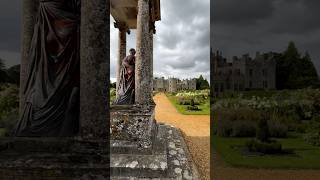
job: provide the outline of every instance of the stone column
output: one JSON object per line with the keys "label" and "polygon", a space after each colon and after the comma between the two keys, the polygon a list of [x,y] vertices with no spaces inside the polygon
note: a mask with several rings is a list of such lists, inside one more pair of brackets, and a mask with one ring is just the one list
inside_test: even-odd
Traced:
{"label": "stone column", "polygon": [[152,98],[153,86],[154,86],[153,83],[153,36],[154,32],[152,29],[149,33],[149,44],[150,58],[151,63],[150,61],[150,63],[151,67],[150,65],[150,69],[151,73],[150,71],[151,85],[151,96]]}
{"label": "stone column", "polygon": [[150,55],[149,37],[149,0],[138,0],[138,10],[137,21],[136,40],[136,44],[137,52],[136,59],[135,82],[135,104],[146,105],[153,103],[151,93],[152,95],[151,78],[151,65],[152,67]]}
{"label": "stone column", "polygon": [[[120,22],[116,22],[118,23],[115,23],[115,27],[119,29],[119,33],[118,50],[118,58],[116,70],[116,90],[118,90],[118,86],[120,79],[120,72],[122,61],[126,56],[126,33],[128,29],[126,25],[126,24]],[[118,95],[118,93],[115,94]]]}
{"label": "stone column", "polygon": [[109,35],[110,31],[109,26],[109,0],[82,0],[81,17],[81,34],[80,57],[80,132],[81,138],[89,140],[106,140],[109,136],[109,89],[109,66],[110,62]]}
{"label": "stone column", "polygon": [[23,12],[22,15],[22,37],[21,56],[20,77],[20,103],[19,101],[20,106],[19,108],[21,113],[23,109],[24,105],[24,96],[25,98],[23,91],[24,90],[27,77],[28,63],[29,51],[31,42],[33,35],[34,27],[36,19],[38,9],[39,5],[39,0],[23,0],[22,3]]}

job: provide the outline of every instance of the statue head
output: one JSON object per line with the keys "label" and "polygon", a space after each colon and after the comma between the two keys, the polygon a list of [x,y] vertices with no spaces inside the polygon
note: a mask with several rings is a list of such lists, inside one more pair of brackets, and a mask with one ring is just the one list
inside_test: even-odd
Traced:
{"label": "statue head", "polygon": [[135,55],[136,53],[135,49],[133,48],[132,47],[129,51],[130,55]]}

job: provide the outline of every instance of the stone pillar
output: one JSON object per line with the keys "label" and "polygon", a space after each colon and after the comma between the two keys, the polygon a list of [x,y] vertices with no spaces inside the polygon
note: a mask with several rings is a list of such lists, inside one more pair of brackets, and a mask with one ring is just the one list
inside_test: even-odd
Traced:
{"label": "stone pillar", "polygon": [[151,60],[150,64],[151,66],[150,65],[150,70],[151,72],[150,71],[151,85],[151,98],[153,95],[152,96],[153,89],[153,85],[154,87],[153,80],[153,36],[154,32],[152,29],[149,33],[149,44],[150,58],[150,62]]}
{"label": "stone pillar", "polygon": [[23,0],[22,3],[23,3],[22,8],[23,8],[22,19],[22,37],[21,56],[20,77],[20,103],[19,101],[20,106],[19,108],[21,113],[23,109],[24,105],[24,96],[25,98],[23,91],[24,90],[27,77],[28,63],[29,51],[33,34],[37,13],[39,5],[39,0]]}
{"label": "stone pillar", "polygon": [[[118,86],[120,79],[120,72],[122,61],[126,56],[126,33],[128,29],[126,25],[126,24],[120,22],[116,22],[118,23],[115,23],[115,27],[119,29],[119,33],[118,50],[118,58],[116,70],[116,90],[118,90]],[[115,94],[118,96],[118,93]]]}
{"label": "stone pillar", "polygon": [[149,15],[150,17],[149,10],[149,0],[138,0],[138,9],[137,22],[136,39],[136,43],[137,53],[136,58],[135,81],[135,104],[146,105],[153,103],[152,96],[152,89],[151,85],[152,81],[151,76],[151,68],[152,64],[150,56],[149,37]]}
{"label": "stone pillar", "polygon": [[81,17],[81,33],[80,56],[80,135],[82,139],[93,140],[106,140],[109,136],[109,89],[109,69],[110,60],[109,37],[110,30],[109,27],[109,0],[82,0]]}

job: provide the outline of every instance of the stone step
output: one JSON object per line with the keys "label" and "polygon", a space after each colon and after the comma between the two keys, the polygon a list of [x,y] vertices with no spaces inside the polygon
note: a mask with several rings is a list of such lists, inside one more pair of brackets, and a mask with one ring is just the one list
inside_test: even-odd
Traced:
{"label": "stone step", "polygon": [[157,127],[155,132],[156,132],[150,149],[144,150],[138,149],[134,142],[125,142],[127,141],[117,142],[120,144],[111,144],[111,150],[110,163],[111,161],[110,168],[111,172],[110,172],[113,177],[125,176],[136,177],[145,177],[149,178],[166,177],[168,173],[167,150],[167,145],[165,139],[167,134],[166,129],[161,127]]}
{"label": "stone step", "polygon": [[111,176],[122,176],[145,177],[150,178],[157,177],[166,177],[168,169],[167,159],[167,155],[166,154],[158,155],[143,155],[123,154],[112,154],[110,159],[111,165],[110,163]]}

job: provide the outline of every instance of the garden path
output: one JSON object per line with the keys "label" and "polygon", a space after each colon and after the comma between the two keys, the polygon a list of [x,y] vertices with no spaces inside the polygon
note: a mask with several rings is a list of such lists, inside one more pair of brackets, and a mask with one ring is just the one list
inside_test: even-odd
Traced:
{"label": "garden path", "polygon": [[158,122],[162,122],[176,127],[181,129],[184,135],[185,140],[190,152],[199,171],[201,177],[205,180],[210,180],[210,165],[209,161],[210,157],[210,115],[186,115],[180,114],[172,104],[164,93],[159,93],[155,95],[154,100],[156,104],[156,112],[155,117]]}

